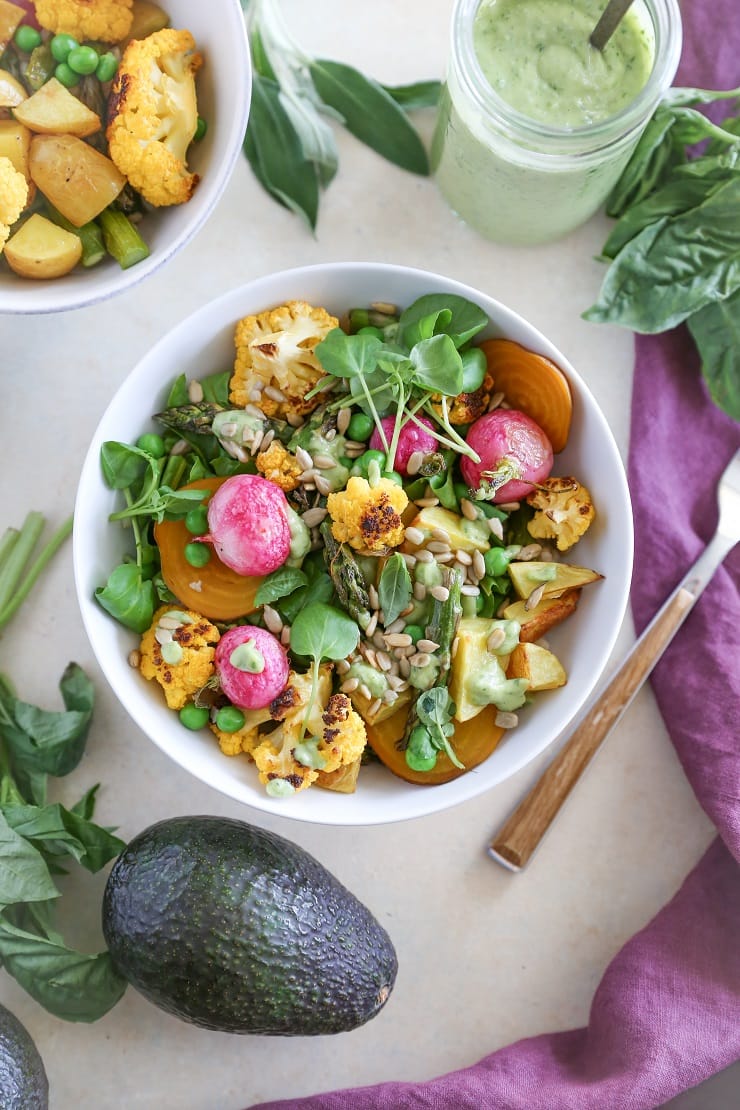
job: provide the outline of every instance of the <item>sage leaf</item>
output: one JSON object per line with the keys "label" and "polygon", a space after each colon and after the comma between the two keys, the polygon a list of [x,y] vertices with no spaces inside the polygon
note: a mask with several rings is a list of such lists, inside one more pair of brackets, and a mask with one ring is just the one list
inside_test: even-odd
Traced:
{"label": "sage leaf", "polygon": [[119,1001],[126,989],[126,981],[116,970],[108,952],[91,955],[85,955],[53,941],[13,926],[4,916],[0,915],[0,958],[7,972],[38,1002],[54,1015],[68,1021],[92,1022],[103,1016]]}
{"label": "sage leaf", "polygon": [[385,563],[378,582],[378,594],[380,607],[383,611],[385,625],[387,626],[397,619],[400,614],[408,605],[412,597],[412,581],[406,562],[397,551]]}
{"label": "sage leaf", "polygon": [[437,80],[427,80],[405,85],[395,86],[382,85],[383,89],[406,111],[417,109],[436,107],[441,91],[441,82]]}
{"label": "sage leaf", "polygon": [[736,420],[740,422],[740,290],[725,300],[708,305],[691,315],[686,322],[701,357],[702,371],[713,402]]}
{"label": "sage leaf", "polygon": [[244,143],[244,151],[256,176],[265,189],[285,207],[304,218],[311,229],[315,230],[318,212],[319,194],[319,180],[315,166],[305,158],[300,138],[281,101],[279,84],[269,78],[256,75],[253,82],[249,121]]}
{"label": "sage leaf", "polygon": [[45,901],[58,896],[59,892],[53,882],[46,863],[41,854],[33,845],[25,841],[6,819],[4,813],[0,812],[0,905],[10,905],[21,902]]}
{"label": "sage leaf", "polygon": [[397,102],[380,84],[349,65],[322,59],[314,59],[309,66],[311,77],[318,94],[326,105],[340,113],[345,126],[355,137],[393,163],[410,172],[422,175],[429,175],[429,162],[426,150],[419,135]]}
{"label": "sage leaf", "polygon": [[733,176],[702,204],[672,219],[665,217],[645,228],[623,248],[609,268],[597,303],[583,315],[589,320],[621,324],[641,333],[654,333],[669,329],[706,305],[724,300],[740,288],[740,176]]}

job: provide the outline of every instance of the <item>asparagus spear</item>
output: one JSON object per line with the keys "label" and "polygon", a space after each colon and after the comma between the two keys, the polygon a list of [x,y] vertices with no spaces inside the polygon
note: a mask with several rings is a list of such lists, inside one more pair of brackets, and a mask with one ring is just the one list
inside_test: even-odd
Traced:
{"label": "asparagus spear", "polygon": [[123,212],[111,206],[105,209],[99,214],[98,219],[102,230],[105,246],[110,255],[118,262],[122,269],[127,269],[149,256],[149,248],[134,225]]}
{"label": "asparagus spear", "polygon": [[220,412],[225,411],[223,406],[217,403],[205,401],[197,402],[171,407],[159,413],[155,414],[154,418],[162,424],[180,434],[184,432],[195,434],[211,434],[213,418]]}
{"label": "asparagus spear", "polygon": [[320,526],[320,532],[324,541],[327,567],[341,603],[364,632],[371,620],[369,596],[363,575],[349,547],[337,541],[332,534],[330,521],[326,518]]}

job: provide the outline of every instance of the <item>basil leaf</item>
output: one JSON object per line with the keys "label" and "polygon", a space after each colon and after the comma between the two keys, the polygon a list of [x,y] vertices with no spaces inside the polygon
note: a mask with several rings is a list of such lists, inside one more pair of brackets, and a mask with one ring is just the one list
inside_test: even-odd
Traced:
{"label": "basil leaf", "polygon": [[0,915],[0,957],[7,972],[38,1002],[54,1015],[65,1020],[91,1022],[100,1018],[118,1002],[126,990],[126,980],[116,971],[108,951],[94,955],[85,955],[52,941],[17,928]]}
{"label": "basil leaf", "polygon": [[267,576],[260,585],[255,596],[255,605],[269,604],[278,599],[287,596],[300,587],[307,584],[308,578],[299,568],[282,567]]}
{"label": "basil leaf", "polygon": [[439,329],[451,337],[456,347],[460,348],[488,325],[488,316],[479,306],[460,296],[452,294],[429,294],[419,298],[402,312],[399,322],[399,333],[407,346],[413,346],[417,339],[419,321],[433,314],[438,314],[438,324],[444,320]]}
{"label": "basil leaf", "polygon": [[427,80],[406,85],[396,86],[382,85],[383,89],[406,111],[423,108],[436,107],[441,91],[441,82],[437,80]]}
{"label": "basil leaf", "polygon": [[291,650],[300,655],[309,657],[318,662],[324,659],[337,660],[346,659],[355,649],[359,641],[359,629],[356,623],[342,611],[326,604],[314,603],[301,610],[291,627]]}
{"label": "basil leaf", "polygon": [[43,901],[57,897],[59,893],[51,878],[47,865],[39,851],[19,834],[6,819],[4,813],[0,812],[0,905],[9,905],[20,902],[30,902]]}
{"label": "basil leaf", "polygon": [[361,141],[390,161],[413,173],[429,175],[429,162],[427,153],[419,135],[392,96],[377,82],[367,77],[351,66],[323,59],[310,61],[309,70],[316,90],[323,102],[340,114],[347,129]]}
{"label": "basil leaf", "polygon": [[333,599],[335,591],[331,577],[325,572],[321,572],[305,586],[296,590],[287,597],[278,602],[277,607],[281,617],[291,625],[302,609],[315,603],[328,603]]}
{"label": "basil leaf", "polygon": [[462,392],[463,376],[462,360],[451,337],[445,333],[419,342],[411,349],[410,358],[414,367],[413,378],[415,383],[432,392],[455,396]]}
{"label": "basil leaf", "polygon": [[95,599],[107,612],[121,623],[136,632],[142,633],[148,629],[152,622],[156,601],[154,583],[143,579],[140,568],[134,563],[124,563],[115,568],[108,577],[106,585],[95,590]]}
{"label": "basil leaf", "polygon": [[315,348],[315,354],[325,372],[335,377],[344,378],[366,377],[373,372],[376,367],[379,354],[383,346],[382,341],[375,336],[364,334],[348,335],[340,328],[333,328]]}
{"label": "basil leaf", "polygon": [[91,819],[93,815],[96,802],[96,796],[100,784],[96,784],[88,790],[78,802],[71,807],[71,812],[87,820]]}
{"label": "basil leaf", "polygon": [[686,160],[684,152],[674,144],[672,136],[673,116],[670,111],[659,106],[643,132],[625,168],[606,202],[606,213],[613,217],[619,217],[632,205],[646,197],[665,180],[672,167]]}
{"label": "basil leaf", "polygon": [[48,852],[54,855],[70,855],[85,868],[94,873],[119,854],[125,846],[124,842],[105,829],[74,813],[57,802],[44,807],[30,806],[8,806],[5,810],[6,820],[12,829],[41,852]]}
{"label": "basil leaf", "polygon": [[131,445],[114,441],[107,441],[102,444],[100,455],[103,478],[110,489],[125,489],[132,486],[142,478],[147,469],[153,461],[152,456],[136,447]]}
{"label": "basil leaf", "polygon": [[199,379],[203,392],[204,401],[228,407],[229,403],[229,384],[233,370],[222,370]]}
{"label": "basil leaf", "polygon": [[173,407],[178,407],[190,403],[188,391],[188,383],[186,375],[182,374],[175,379],[170,389],[165,406],[166,410]]}
{"label": "basil leaf", "polygon": [[[628,209],[613,228],[602,250],[603,256],[613,260],[622,248],[645,228],[665,217],[672,217],[696,207],[706,200],[710,188],[701,177],[679,177],[676,172],[664,186]],[[713,187],[719,188],[723,181]]]}
{"label": "basil leaf", "polygon": [[257,74],[253,81],[249,120],[244,143],[244,151],[256,176],[265,189],[286,208],[304,218],[313,231],[316,226],[319,198],[319,182],[315,166],[304,157],[301,141],[280,99],[280,87],[275,81]]}
{"label": "basil leaf", "polygon": [[691,315],[686,322],[697,347],[701,358],[703,375],[714,403],[736,420],[740,422],[740,291],[723,301],[708,305]]}
{"label": "basil leaf", "polygon": [[380,607],[383,611],[385,626],[391,624],[405,610],[412,598],[412,580],[406,563],[400,553],[395,552],[386,562],[381,573],[378,585],[378,594]]}
{"label": "basil leaf", "polygon": [[665,217],[642,231],[623,248],[609,269],[597,303],[583,315],[587,320],[621,324],[643,333],[654,333],[673,327],[707,304],[724,300],[740,288],[740,176],[735,176],[710,195],[704,203],[672,219]]}

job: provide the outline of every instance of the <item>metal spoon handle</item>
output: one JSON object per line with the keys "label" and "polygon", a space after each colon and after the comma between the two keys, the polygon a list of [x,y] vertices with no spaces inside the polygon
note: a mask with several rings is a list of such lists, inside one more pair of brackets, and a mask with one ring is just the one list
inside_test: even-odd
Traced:
{"label": "metal spoon handle", "polygon": [[634,0],[609,0],[589,39],[590,44],[595,48],[601,51],[605,48],[606,44]]}

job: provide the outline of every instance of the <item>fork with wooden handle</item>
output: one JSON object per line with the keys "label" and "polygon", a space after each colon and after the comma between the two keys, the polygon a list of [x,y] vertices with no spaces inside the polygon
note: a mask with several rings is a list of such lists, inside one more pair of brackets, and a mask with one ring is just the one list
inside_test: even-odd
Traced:
{"label": "fork with wooden handle", "polygon": [[488,855],[510,871],[519,872],[525,868],[567,798],[601,744],[620,718],[648,676],[724,558],[740,540],[740,448],[728,464],[718,483],[719,520],[716,532],[706,548],[645,629],[621,665],[586,711],[568,740],[533,787],[495,835],[488,849]]}

